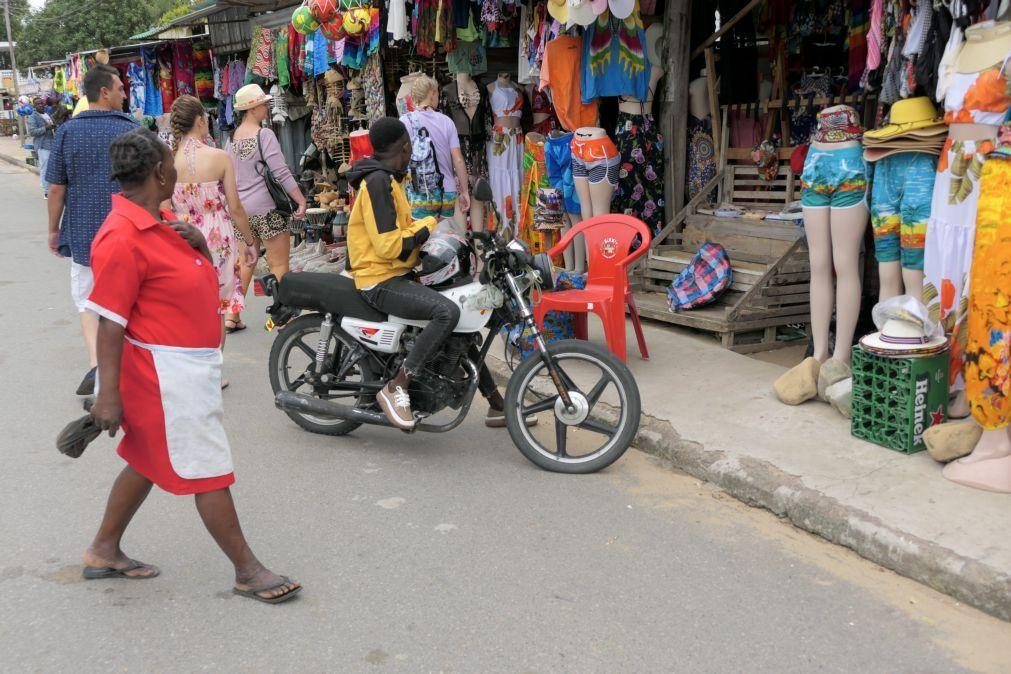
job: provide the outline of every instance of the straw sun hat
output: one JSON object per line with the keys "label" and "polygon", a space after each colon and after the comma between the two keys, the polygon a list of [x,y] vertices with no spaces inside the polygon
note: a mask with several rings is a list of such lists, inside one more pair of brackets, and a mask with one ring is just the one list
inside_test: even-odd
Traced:
{"label": "straw sun hat", "polygon": [[272,99],[272,96],[264,92],[261,87],[256,84],[249,84],[240,88],[236,93],[234,99],[234,109],[238,111],[245,111],[267,103]]}

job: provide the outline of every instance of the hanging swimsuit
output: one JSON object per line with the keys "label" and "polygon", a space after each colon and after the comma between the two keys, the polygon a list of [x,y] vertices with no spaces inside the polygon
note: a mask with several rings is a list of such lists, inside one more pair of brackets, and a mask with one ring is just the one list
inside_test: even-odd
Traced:
{"label": "hanging swimsuit", "polygon": [[504,87],[496,80],[495,87],[491,93],[490,102],[493,114],[496,119],[504,117],[513,118],[522,118],[523,100],[519,92],[513,87]]}
{"label": "hanging swimsuit", "polygon": [[[485,120],[487,113],[487,95],[481,85],[477,84],[476,93],[460,95],[458,84],[454,82],[443,87],[441,107],[455,123],[461,149],[468,174],[469,182],[472,190],[478,178],[487,175],[487,160],[485,144],[486,137]],[[467,108],[475,106],[473,115],[468,115]]]}

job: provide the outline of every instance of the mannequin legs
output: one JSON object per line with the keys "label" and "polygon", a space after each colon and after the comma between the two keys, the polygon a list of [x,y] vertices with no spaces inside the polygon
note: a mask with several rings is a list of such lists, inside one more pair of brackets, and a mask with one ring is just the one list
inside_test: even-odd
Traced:
{"label": "mannequin legs", "polygon": [[[576,177],[573,182],[579,199],[582,216],[581,221],[599,215],[609,213],[614,189],[606,180],[594,185],[585,177]],[[574,271],[578,273],[586,272],[586,255],[585,242],[582,236],[578,236],[573,240],[574,262]],[[570,219],[576,224],[575,217],[570,215]]]}
{"label": "mannequin legs", "polygon": [[862,204],[846,209],[831,209],[831,220],[832,254],[836,277],[836,340],[833,357],[849,365],[854,334],[860,313],[862,283],[860,265],[860,254],[868,219],[868,212],[866,206]]}
{"label": "mannequin legs", "polygon": [[879,301],[883,301],[903,294],[903,270],[901,269],[900,262],[890,262],[878,263],[880,287],[879,288]]}
{"label": "mannequin legs", "polygon": [[829,333],[832,314],[833,294],[832,244],[830,230],[830,209],[804,209],[804,224],[809,250],[811,273],[810,288],[811,320],[814,348],[813,357],[822,364],[829,358]]}
{"label": "mannequin legs", "polygon": [[814,342],[814,358],[823,363],[829,358],[828,336],[833,310],[833,273],[835,277],[834,305],[836,316],[836,340],[832,356],[843,363],[849,364],[853,338],[860,310],[861,298],[860,252],[868,216],[866,206],[862,204],[854,207],[842,209],[804,209],[805,225],[810,253],[811,273],[811,317]]}
{"label": "mannequin legs", "polygon": [[918,270],[902,268],[900,262],[887,262],[878,264],[880,281],[879,302],[901,295],[911,295],[917,298],[921,298],[924,278],[923,270]]}
{"label": "mannequin legs", "polygon": [[921,270],[907,269],[902,269],[902,275],[904,286],[904,293],[919,298],[922,296],[922,290],[924,282],[924,272]]}

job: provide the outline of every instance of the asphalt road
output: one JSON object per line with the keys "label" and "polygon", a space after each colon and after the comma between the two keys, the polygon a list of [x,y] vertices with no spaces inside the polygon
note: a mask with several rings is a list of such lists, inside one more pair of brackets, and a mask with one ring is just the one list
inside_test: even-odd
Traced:
{"label": "asphalt road", "polygon": [[[583,477],[558,476],[537,470],[513,448],[505,432],[488,430],[475,418],[447,437],[366,428],[343,440],[304,433],[272,406],[265,363],[271,336],[254,328],[231,338],[226,349],[226,419],[239,479],[234,491],[246,533],[263,561],[305,583],[301,598],[283,606],[266,606],[230,595],[230,567],[202,527],[190,499],[154,492],[126,536],[126,552],[163,568],[157,580],[81,581],[79,556],[96,528],[110,484],[121,463],[109,438],[101,438],[77,461],[58,455],[53,439],[63,424],[81,413],[73,392],[87,365],[68,291],[68,265],[46,252],[44,207],[34,176],[0,163],[3,240],[0,262],[0,361],[6,385],[0,388],[3,459],[0,495],[0,661],[6,671],[89,671],[688,672],[912,672],[1011,671],[1011,627],[811,537],[633,451],[605,473]],[[246,318],[252,326],[264,305],[258,298]]]}

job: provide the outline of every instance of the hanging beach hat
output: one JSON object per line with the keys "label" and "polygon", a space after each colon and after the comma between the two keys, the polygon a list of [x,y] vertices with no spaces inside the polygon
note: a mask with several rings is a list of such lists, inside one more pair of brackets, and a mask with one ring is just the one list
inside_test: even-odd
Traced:
{"label": "hanging beach hat", "polygon": [[234,109],[240,111],[244,111],[269,103],[272,97],[264,92],[260,86],[256,84],[249,84],[240,88],[236,93],[234,97]]}
{"label": "hanging beach hat", "polygon": [[371,15],[368,9],[355,9],[347,12],[343,16],[343,27],[348,35],[358,35],[368,30],[371,22]]}
{"label": "hanging beach hat", "polygon": [[338,11],[336,0],[310,0],[309,7],[311,12],[316,21],[322,24],[328,23],[334,19],[337,15]]}
{"label": "hanging beach hat", "polygon": [[548,11],[551,16],[562,24],[567,24],[569,17],[569,9],[567,0],[548,0],[547,5]]}
{"label": "hanging beach hat", "polygon": [[626,19],[635,11],[636,5],[636,0],[608,0],[609,10],[614,17],[620,19]]}
{"label": "hanging beach hat", "polygon": [[645,31],[646,51],[651,65],[662,68],[664,63],[663,50],[664,45],[663,32],[663,26],[661,22],[657,22],[650,25]]}
{"label": "hanging beach hat", "polygon": [[573,25],[588,26],[597,20],[597,14],[594,13],[590,0],[568,0],[569,8],[569,12],[568,25]]}
{"label": "hanging beach hat", "polygon": [[304,5],[295,10],[292,15],[291,26],[299,33],[305,35],[313,33],[320,27],[320,23],[316,20],[308,6]]}
{"label": "hanging beach hat", "polygon": [[864,137],[870,140],[883,140],[906,134],[915,131],[920,131],[917,136],[931,135],[945,133],[947,128],[930,99],[926,97],[916,97],[895,102],[892,106],[889,115],[889,123],[879,128],[864,133]]}
{"label": "hanging beach hat", "polygon": [[[338,16],[335,19],[327,23],[320,25],[319,29],[327,39],[335,41],[340,40],[346,37],[346,31],[342,17]],[[350,15],[345,15],[346,17]]]}
{"label": "hanging beach hat", "polygon": [[608,11],[608,0],[590,0],[590,4],[593,11],[598,16],[603,14]]}
{"label": "hanging beach hat", "polygon": [[103,48],[98,50],[95,55],[95,59],[99,64],[108,65],[110,56],[108,49]]}

